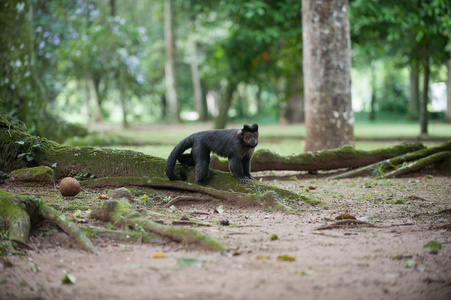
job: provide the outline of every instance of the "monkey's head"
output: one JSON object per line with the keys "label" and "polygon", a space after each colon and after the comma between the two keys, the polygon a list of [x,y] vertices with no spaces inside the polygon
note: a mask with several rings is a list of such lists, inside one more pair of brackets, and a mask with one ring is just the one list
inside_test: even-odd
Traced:
{"label": "monkey's head", "polygon": [[239,136],[245,146],[250,148],[254,148],[257,146],[258,142],[258,125],[256,124],[251,125],[253,126],[245,125],[244,125],[242,130],[240,131]]}

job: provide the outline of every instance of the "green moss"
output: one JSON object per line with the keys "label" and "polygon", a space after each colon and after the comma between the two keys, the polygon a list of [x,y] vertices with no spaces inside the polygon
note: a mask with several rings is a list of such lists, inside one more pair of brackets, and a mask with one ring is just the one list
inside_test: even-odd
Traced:
{"label": "green moss", "polygon": [[54,183],[55,179],[55,177],[53,169],[49,167],[45,166],[39,166],[37,167],[20,169],[12,171],[10,177],[12,179],[18,180],[21,181],[33,181],[38,180],[47,183]]}

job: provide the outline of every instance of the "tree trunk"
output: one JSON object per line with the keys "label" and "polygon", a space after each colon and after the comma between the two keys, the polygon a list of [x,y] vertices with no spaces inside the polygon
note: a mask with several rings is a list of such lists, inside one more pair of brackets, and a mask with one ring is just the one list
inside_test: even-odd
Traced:
{"label": "tree trunk", "polygon": [[193,86],[194,93],[195,109],[199,116],[199,120],[202,121],[206,121],[207,117],[206,103],[204,97],[203,98],[202,87],[201,82],[199,74],[199,68],[197,60],[197,50],[196,48],[195,53],[193,59],[190,64],[191,65],[191,69]]}
{"label": "tree trunk", "polygon": [[451,59],[450,57],[447,61],[447,102],[447,106],[445,114],[444,121],[447,123],[451,123]]}
{"label": "tree trunk", "polygon": [[428,103],[428,98],[429,82],[430,70],[429,57],[427,54],[424,63],[423,92],[422,97],[422,101],[420,109],[420,119],[421,131],[421,135],[424,136],[428,135],[428,111],[427,107]]}
{"label": "tree trunk", "polygon": [[0,45],[0,112],[17,117],[26,124],[28,128],[38,135],[43,136],[59,141],[63,141],[76,130],[79,136],[86,135],[86,130],[82,130],[79,126],[72,126],[52,113],[49,108],[49,97],[43,93],[42,85],[37,75],[36,65],[34,60],[35,52],[33,45],[33,21],[32,0],[20,1],[7,0],[2,2],[0,12],[0,20],[2,31]]}
{"label": "tree trunk", "polygon": [[410,67],[410,99],[408,112],[408,116],[410,120],[418,120],[419,110],[419,76],[418,63],[411,62]]}
{"label": "tree trunk", "polygon": [[233,95],[237,87],[237,84],[233,81],[229,81],[226,88],[225,95],[219,99],[219,108],[218,115],[215,119],[214,124],[215,129],[223,129],[226,127],[229,108],[230,108],[232,100],[233,100]]}
{"label": "tree trunk", "polygon": [[347,0],[327,0],[323,1],[309,0],[302,0],[303,47],[304,93],[306,109],[306,144],[305,151],[311,151],[336,148],[346,144],[354,145],[354,135],[353,131],[354,117],[352,109],[351,88],[351,75],[350,38]]}
{"label": "tree trunk", "polygon": [[376,104],[376,86],[375,63],[373,60],[371,63],[371,96],[369,120],[373,120],[372,121],[376,119],[376,110],[375,112]]}
{"label": "tree trunk", "polygon": [[88,76],[88,82],[87,80],[89,91],[90,98],[93,102],[94,100],[95,108],[95,122],[100,123],[104,121],[102,112],[97,88],[94,80],[92,76]]}
{"label": "tree trunk", "polygon": [[173,26],[174,20],[173,6],[172,0],[165,0],[164,5],[164,23],[165,45],[166,57],[165,70],[166,90],[167,110],[166,121],[170,123],[176,122],[180,122],[179,115],[179,108],[176,89],[176,83],[174,62],[175,58],[174,55],[175,51],[174,34],[174,30]]}
{"label": "tree trunk", "polygon": [[303,123],[305,119],[304,105],[303,90],[303,82],[302,78],[293,76],[288,80],[286,89],[288,94],[288,104],[286,113],[286,117],[289,123],[293,124],[294,123]]}
{"label": "tree trunk", "polygon": [[122,108],[122,122],[123,128],[129,128],[129,124],[127,120],[127,117],[126,92],[122,84],[120,82],[120,100]]}

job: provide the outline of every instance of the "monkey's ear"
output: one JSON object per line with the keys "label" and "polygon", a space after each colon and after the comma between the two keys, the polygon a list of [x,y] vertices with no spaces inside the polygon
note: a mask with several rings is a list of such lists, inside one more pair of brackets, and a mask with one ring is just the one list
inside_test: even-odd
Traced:
{"label": "monkey's ear", "polygon": [[247,125],[247,124],[243,126],[243,127],[242,131],[255,132],[259,131],[258,130],[258,125],[254,123],[252,126]]}

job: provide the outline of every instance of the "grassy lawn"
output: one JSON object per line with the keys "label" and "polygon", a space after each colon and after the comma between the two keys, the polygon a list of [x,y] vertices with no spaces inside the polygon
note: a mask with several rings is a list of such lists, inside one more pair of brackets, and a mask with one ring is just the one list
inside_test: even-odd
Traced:
{"label": "grassy lawn", "polygon": [[[136,141],[141,146],[112,146],[111,148],[129,149],[160,157],[167,157],[174,146],[182,139],[192,133],[202,130],[207,130],[213,128],[210,123],[198,123],[194,124],[170,125],[133,125],[131,129],[123,131],[120,127],[105,129],[107,131],[125,137],[130,140]],[[418,124],[408,123],[377,123],[359,122],[355,124],[356,148],[363,150],[370,150],[385,147],[389,147],[399,143],[406,139],[416,139],[419,135],[420,129]],[[305,126],[301,124],[297,125],[283,125],[274,124],[270,125],[260,125],[260,141],[257,149],[269,149],[281,155],[290,155],[294,153],[299,153],[304,151]],[[429,126],[429,137],[451,139],[451,124],[437,123],[431,123]],[[434,146],[442,143],[442,141],[422,141],[425,146]],[[228,128],[237,128],[243,126],[240,124],[232,124]],[[392,139],[390,140],[379,140],[381,139]]]}

